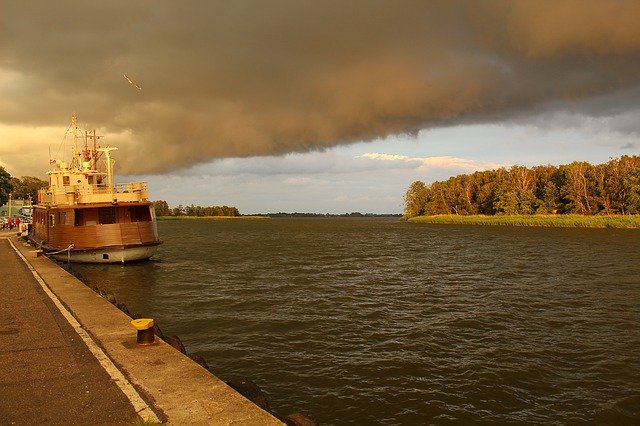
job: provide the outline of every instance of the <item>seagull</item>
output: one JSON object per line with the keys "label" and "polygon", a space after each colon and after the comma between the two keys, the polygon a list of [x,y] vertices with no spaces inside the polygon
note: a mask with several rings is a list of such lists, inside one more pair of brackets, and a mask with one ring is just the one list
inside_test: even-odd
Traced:
{"label": "seagull", "polygon": [[136,84],[125,74],[123,74],[124,78],[134,87],[139,90],[142,90],[142,87]]}

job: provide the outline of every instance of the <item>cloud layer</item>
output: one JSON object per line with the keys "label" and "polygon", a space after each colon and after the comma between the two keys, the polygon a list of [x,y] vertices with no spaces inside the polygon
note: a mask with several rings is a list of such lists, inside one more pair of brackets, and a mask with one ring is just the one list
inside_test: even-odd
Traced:
{"label": "cloud layer", "polygon": [[[584,108],[587,114],[600,115],[637,107],[640,78],[640,2],[634,0],[482,1],[361,0],[339,1],[249,0],[204,2],[156,0],[93,2],[75,1],[34,1],[27,7],[19,0],[4,1],[0,10],[0,125],[3,144],[24,139],[25,129],[59,125],[64,132],[68,116],[75,111],[83,121],[107,134],[104,142],[119,146],[119,170],[123,173],[161,173],[223,157],[240,157],[301,152],[404,133],[412,134],[423,128],[464,123],[501,121],[547,110]],[[27,164],[28,158],[3,156],[15,169]],[[51,144],[56,147],[62,135],[51,132]],[[585,102],[604,98],[606,102]],[[638,131],[632,121],[630,131]]]}

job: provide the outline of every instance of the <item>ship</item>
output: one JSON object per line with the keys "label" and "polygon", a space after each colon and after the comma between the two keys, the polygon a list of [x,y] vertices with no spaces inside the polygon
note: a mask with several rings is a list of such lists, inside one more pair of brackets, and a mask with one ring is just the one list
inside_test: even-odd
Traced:
{"label": "ship", "polygon": [[50,185],[39,191],[37,203],[33,206],[32,227],[29,233],[29,239],[48,256],[63,261],[82,263],[123,263],[149,259],[156,253],[161,241],[158,236],[157,223],[153,204],[149,199],[147,182],[134,182],[114,185],[114,160],[112,153],[117,147],[101,147],[99,141],[103,138],[94,131],[79,131],[77,123],[77,116],[73,113],[67,134],[72,133],[71,157],[68,161],[50,158],[51,170],[47,172]]}

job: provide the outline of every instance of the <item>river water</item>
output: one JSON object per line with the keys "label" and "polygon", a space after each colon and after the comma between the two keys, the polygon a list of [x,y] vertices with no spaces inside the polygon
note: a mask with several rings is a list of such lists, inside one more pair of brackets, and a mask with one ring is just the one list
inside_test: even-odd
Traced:
{"label": "river water", "polygon": [[159,231],[164,243],[153,261],[123,266],[89,265],[73,266],[91,283],[108,290],[131,309],[156,319],[166,335],[178,334],[190,353],[202,354],[217,377],[245,376],[256,382],[269,397],[272,409],[280,417],[298,411],[310,413],[323,424],[364,424],[405,425],[479,422],[483,423],[640,423],[640,230],[485,227],[411,224],[386,218],[297,218],[291,219],[159,221]]}

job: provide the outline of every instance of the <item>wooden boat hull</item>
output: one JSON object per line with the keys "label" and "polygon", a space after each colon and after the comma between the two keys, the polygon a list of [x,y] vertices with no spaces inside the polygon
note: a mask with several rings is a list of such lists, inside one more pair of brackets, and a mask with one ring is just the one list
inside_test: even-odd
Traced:
{"label": "wooden boat hull", "polygon": [[46,206],[35,206],[33,228],[30,238],[34,244],[42,248],[49,256],[59,260],[82,263],[116,263],[136,261],[148,259],[156,253],[157,247],[161,242],[158,237],[157,225],[152,204],[148,202],[139,203],[107,204],[96,204],[52,207]]}

